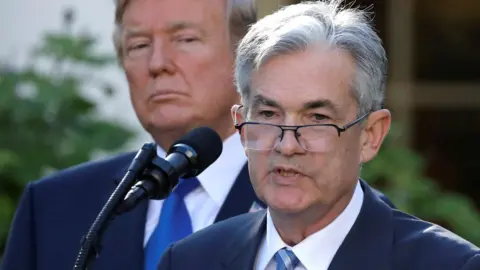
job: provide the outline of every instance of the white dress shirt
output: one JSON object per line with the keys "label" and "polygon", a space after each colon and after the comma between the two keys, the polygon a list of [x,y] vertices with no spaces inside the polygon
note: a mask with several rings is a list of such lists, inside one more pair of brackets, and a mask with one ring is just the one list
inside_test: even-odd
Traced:
{"label": "white dress shirt", "polygon": [[[223,142],[223,150],[219,158],[199,175],[197,177],[201,185],[186,196],[184,200],[192,221],[193,233],[212,224],[216,217],[227,196],[239,173],[247,161],[241,141],[238,133],[236,132]],[[145,228],[144,245],[145,246],[158,223],[163,202],[163,200],[150,200],[148,207],[146,224]],[[162,148],[157,148],[157,156],[164,158],[166,154]]]}
{"label": "white dress shirt", "polygon": [[309,236],[301,242],[296,245],[291,247],[284,243],[274,225],[269,211],[267,209],[267,216],[266,233],[258,251],[254,270],[276,270],[276,264],[274,256],[277,251],[285,247],[293,251],[300,262],[295,268],[295,270],[327,270],[335,254],[353,225],[360,211],[363,201],[364,194],[359,182],[358,182],[351,200],[342,213],[330,224],[321,230]]}

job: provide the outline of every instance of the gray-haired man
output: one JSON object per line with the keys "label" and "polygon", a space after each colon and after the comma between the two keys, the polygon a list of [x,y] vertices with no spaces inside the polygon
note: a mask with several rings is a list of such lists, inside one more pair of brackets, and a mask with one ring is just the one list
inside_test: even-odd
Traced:
{"label": "gray-haired man", "polygon": [[[153,269],[168,244],[214,223],[239,214],[259,210],[264,203],[258,201],[250,184],[245,157],[239,136],[234,127],[230,114],[231,107],[240,100],[232,81],[235,49],[239,39],[243,37],[249,24],[256,21],[255,0],[117,0],[116,8],[114,41],[120,63],[124,70],[128,81],[132,103],[141,124],[159,145],[157,155],[163,156],[172,143],[187,131],[202,125],[214,128],[224,140],[223,152],[217,161],[195,179],[183,180],[174,193],[164,201],[151,200],[140,205],[131,212],[121,216],[113,222],[106,232],[100,255],[93,264],[94,269]],[[29,185],[19,206],[12,228],[4,260],[4,269],[72,269],[83,236],[125,172],[134,154],[128,153],[98,162],[92,162],[54,174]]]}
{"label": "gray-haired man", "polygon": [[395,269],[422,270],[426,269],[467,270],[480,269],[480,252],[477,247],[435,224],[428,223],[389,207],[376,197],[368,184],[359,178],[361,164],[374,159],[389,129],[391,118],[390,112],[382,108],[387,66],[387,59],[381,42],[362,11],[354,9],[341,9],[338,1],[303,3],[286,7],[254,24],[238,47],[235,77],[243,104],[232,107],[232,113],[248,159],[250,177],[256,194],[268,206],[267,210],[241,215],[214,225],[170,246],[163,256],[158,270],[196,269],[313,270],[382,270]]}

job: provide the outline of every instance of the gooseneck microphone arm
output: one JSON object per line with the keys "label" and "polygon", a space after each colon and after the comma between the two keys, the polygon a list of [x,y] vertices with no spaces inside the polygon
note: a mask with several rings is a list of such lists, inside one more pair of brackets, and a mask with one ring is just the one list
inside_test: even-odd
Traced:
{"label": "gooseneck microphone arm", "polygon": [[156,144],[152,143],[145,143],[137,153],[134,159],[129,167],[127,172],[104,206],[87,233],[82,240],[81,248],[78,254],[74,267],[75,270],[84,269],[88,269],[94,259],[98,256],[100,249],[100,244],[103,237],[103,234],[108,226],[109,222],[113,220],[115,211],[139,176],[141,176],[148,165],[156,154]]}
{"label": "gooseneck microphone arm", "polygon": [[184,144],[175,144],[170,150],[171,153],[164,159],[157,157],[153,159],[151,167],[146,169],[146,171],[139,181],[134,185],[117,210],[118,214],[129,211],[144,199],[154,199],[159,200],[163,199],[169,195],[178,182],[178,178],[190,174],[196,175],[195,170],[190,169],[196,165],[198,158],[198,154],[191,146]]}

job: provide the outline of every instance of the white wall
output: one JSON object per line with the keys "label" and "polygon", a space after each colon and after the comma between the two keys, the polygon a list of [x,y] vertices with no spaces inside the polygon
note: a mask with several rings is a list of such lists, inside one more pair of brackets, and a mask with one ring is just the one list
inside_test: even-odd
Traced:
{"label": "white wall", "polygon": [[[41,1],[35,0],[2,0],[0,7],[0,35],[1,39],[0,46],[0,60],[7,60],[16,65],[23,65],[27,59],[27,53],[32,46],[40,40],[42,33],[51,30],[61,30],[62,22],[62,13],[65,8],[72,6],[75,10],[75,32],[87,30],[100,38],[99,50],[114,54],[114,49],[111,40],[111,34],[113,29],[114,9],[113,0],[45,0]],[[138,132],[138,137],[127,147],[131,149],[138,149],[145,141],[149,141],[150,137],[141,128],[136,118],[130,103],[126,81],[120,68],[113,66],[100,76],[113,83],[118,91],[117,97],[113,100],[108,102],[97,100],[103,107],[101,111],[102,116],[120,121]],[[94,94],[95,89],[84,89],[89,94]]]}

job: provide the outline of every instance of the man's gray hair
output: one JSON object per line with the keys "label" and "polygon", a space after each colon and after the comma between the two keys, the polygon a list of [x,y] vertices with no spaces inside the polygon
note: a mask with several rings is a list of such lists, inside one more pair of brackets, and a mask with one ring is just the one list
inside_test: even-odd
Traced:
{"label": "man's gray hair", "polygon": [[387,68],[387,57],[380,38],[370,25],[366,12],[358,9],[340,7],[341,0],[331,0],[327,1],[310,1],[284,7],[276,12],[263,18],[254,24],[238,46],[235,67],[235,79],[237,90],[241,95],[243,103],[247,110],[250,91],[252,73],[256,71],[266,62],[273,57],[305,50],[318,44],[326,44],[346,51],[352,55],[356,62],[356,75],[352,85],[353,94],[358,104],[357,115],[362,115],[370,111],[380,109],[383,105]]}
{"label": "man's gray hair", "polygon": [[[232,43],[235,49],[238,41],[246,34],[249,26],[257,21],[256,0],[227,0],[227,10],[226,14],[229,27],[229,31]],[[113,40],[117,56],[120,61],[123,59],[122,37],[123,31],[122,18],[128,5],[132,0],[115,0],[115,28],[113,34]]]}

